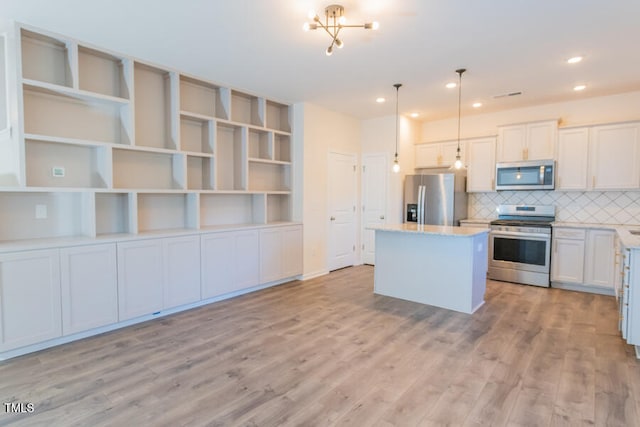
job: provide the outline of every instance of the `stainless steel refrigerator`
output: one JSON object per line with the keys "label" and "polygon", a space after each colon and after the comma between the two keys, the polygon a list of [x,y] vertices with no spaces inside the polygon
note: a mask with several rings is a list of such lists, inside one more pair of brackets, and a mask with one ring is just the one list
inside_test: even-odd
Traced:
{"label": "stainless steel refrigerator", "polygon": [[404,194],[404,200],[405,222],[415,222],[421,224],[455,226],[459,225],[461,219],[466,219],[467,213],[466,173],[427,173],[419,175],[405,175]]}

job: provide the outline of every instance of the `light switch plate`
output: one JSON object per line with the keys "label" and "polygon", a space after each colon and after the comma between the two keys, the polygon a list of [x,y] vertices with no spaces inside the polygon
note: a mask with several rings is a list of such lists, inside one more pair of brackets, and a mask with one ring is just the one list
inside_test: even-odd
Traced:
{"label": "light switch plate", "polygon": [[53,167],[52,170],[52,176],[55,177],[64,177],[65,175],[65,168],[63,167]]}

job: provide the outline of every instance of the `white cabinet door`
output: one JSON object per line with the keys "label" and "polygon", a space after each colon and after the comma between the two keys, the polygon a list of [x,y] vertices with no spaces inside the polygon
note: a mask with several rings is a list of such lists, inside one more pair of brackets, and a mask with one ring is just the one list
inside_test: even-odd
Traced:
{"label": "white cabinet door", "polygon": [[415,150],[415,167],[418,168],[437,167],[441,165],[441,149],[440,144],[436,143],[430,143],[424,144],[416,145]]}
{"label": "white cabinet door", "polygon": [[234,232],[206,234],[201,236],[201,263],[202,273],[201,294],[203,299],[213,297],[234,291],[236,288],[234,285],[234,267],[235,263],[234,242]]}
{"label": "white cabinet door", "polygon": [[164,275],[165,280],[164,293],[164,302],[163,306],[165,309],[195,302],[200,300],[200,273],[201,269],[200,262],[200,237],[199,235],[163,239]]}
{"label": "white cabinet door", "polygon": [[14,349],[61,336],[62,332],[59,254],[57,250],[39,250],[26,252],[0,255],[0,352]]}
{"label": "white cabinet door", "polygon": [[[585,252],[584,229],[577,230],[571,229],[567,230],[559,229],[554,229],[553,248],[551,271],[551,280],[561,282],[582,284],[584,276],[584,258]],[[568,238],[561,237],[564,233]]]}
{"label": "white cabinet door", "polygon": [[526,129],[526,125],[515,125],[511,126],[503,126],[498,128],[497,155],[497,161],[501,162],[520,161],[525,159],[526,138],[527,136]]}
{"label": "white cabinet door", "polygon": [[284,227],[282,230],[282,257],[283,261],[282,266],[282,278],[288,278],[302,274],[303,266],[303,259],[302,255],[303,251],[303,233],[301,224],[296,226]]}
{"label": "white cabinet door", "polygon": [[274,228],[270,229],[265,229],[260,231],[260,282],[265,283],[280,279],[282,274],[283,254],[283,237],[281,228]]}
{"label": "white cabinet door", "polygon": [[[442,166],[449,167],[455,163],[457,152],[457,148],[458,144],[457,141],[441,143],[441,152]],[[465,164],[465,146],[465,142],[460,141],[460,153],[461,159]]]}
{"label": "white cabinet door", "polygon": [[557,121],[544,121],[530,123],[506,126],[502,126],[498,128],[497,156],[497,161],[504,162],[530,160],[542,160],[553,159],[555,156],[555,149],[557,138]]}
{"label": "white cabinet door", "polygon": [[295,276],[302,273],[302,226],[289,226],[270,229],[260,230],[260,246],[261,282],[265,283]]}
{"label": "white cabinet door", "polygon": [[235,263],[235,270],[234,279],[239,289],[242,289],[258,285],[260,282],[260,259],[259,236],[258,230],[249,230],[247,231],[236,232],[234,243]]}
{"label": "white cabinet door", "polygon": [[118,300],[117,277],[116,244],[93,245],[60,249],[62,317],[63,334],[67,335],[118,322]]}
{"label": "white cabinet door", "polygon": [[121,321],[153,313],[162,309],[163,305],[163,289],[164,271],[162,259],[163,247],[161,238],[131,242],[117,243],[119,317]]}
{"label": "white cabinet door", "polygon": [[593,189],[601,190],[620,189],[635,189],[640,188],[640,123],[629,123],[613,125],[596,126],[591,129],[590,169]]}
{"label": "white cabinet door", "polygon": [[608,230],[588,230],[587,232],[584,283],[588,285],[614,289],[614,273],[615,251],[615,232]]}
{"label": "white cabinet door", "polygon": [[467,192],[488,192],[495,191],[494,187],[495,169],[495,138],[481,138],[467,141],[468,164],[467,177]]}
{"label": "white cabinet door", "polygon": [[555,150],[557,138],[557,121],[546,121],[542,122],[530,123],[526,125],[527,139],[527,143],[525,151],[525,160],[546,160],[555,158]]}
{"label": "white cabinet door", "polygon": [[208,234],[201,237],[202,269],[202,298],[208,298],[255,286],[260,283],[260,257],[259,234],[258,230],[249,230],[245,231],[228,232]]}
{"label": "white cabinet door", "polygon": [[558,135],[557,174],[556,187],[557,190],[583,190],[587,189],[588,183],[588,160],[589,128],[576,128],[574,129],[559,130]]}

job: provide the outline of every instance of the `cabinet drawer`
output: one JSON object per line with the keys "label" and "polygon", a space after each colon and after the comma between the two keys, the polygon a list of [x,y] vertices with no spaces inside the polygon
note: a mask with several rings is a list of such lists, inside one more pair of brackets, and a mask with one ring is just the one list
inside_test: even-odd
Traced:
{"label": "cabinet drawer", "polygon": [[553,228],[553,237],[556,238],[583,240],[585,239],[586,234],[584,229],[562,228]]}

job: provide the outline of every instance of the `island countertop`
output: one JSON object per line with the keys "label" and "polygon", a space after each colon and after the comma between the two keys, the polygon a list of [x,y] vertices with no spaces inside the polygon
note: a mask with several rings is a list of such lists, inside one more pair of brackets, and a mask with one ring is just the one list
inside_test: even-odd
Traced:
{"label": "island countertop", "polygon": [[429,234],[434,235],[441,235],[457,237],[469,237],[488,233],[490,230],[481,228],[471,227],[443,226],[411,223],[404,223],[402,224],[390,224],[368,227],[368,229],[374,230],[405,233]]}

